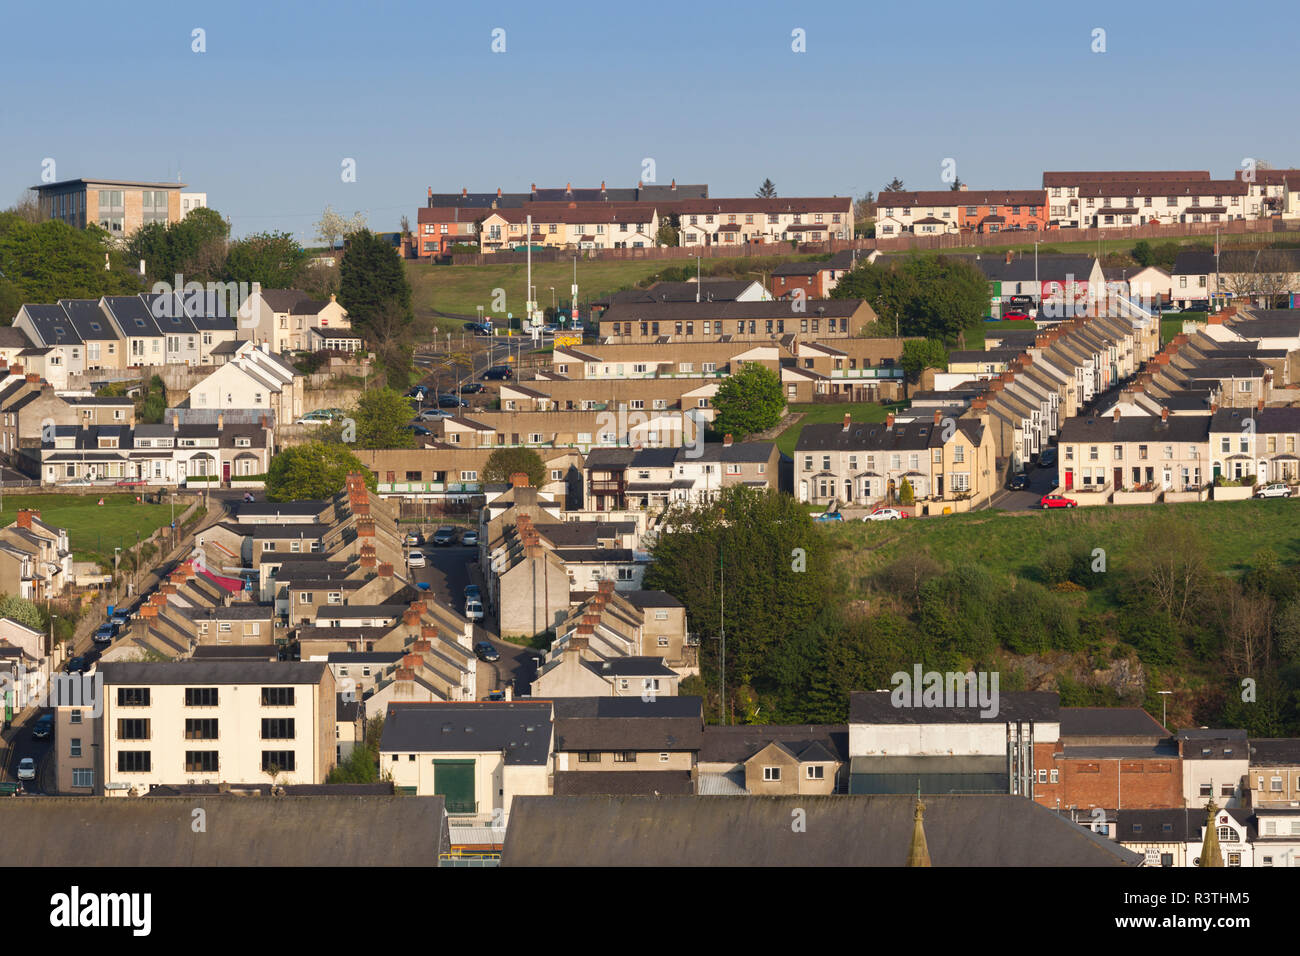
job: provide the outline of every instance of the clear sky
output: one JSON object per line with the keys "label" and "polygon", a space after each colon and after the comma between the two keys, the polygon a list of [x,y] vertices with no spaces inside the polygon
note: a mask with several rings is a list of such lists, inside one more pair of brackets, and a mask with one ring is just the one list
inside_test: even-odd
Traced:
{"label": "clear sky", "polygon": [[[787,2],[515,3],[162,2],[22,4],[0,4],[0,34],[8,38],[0,110],[0,208],[40,180],[43,159],[55,159],[57,176],[183,181],[233,220],[235,235],[278,228],[308,240],[324,206],[367,213],[371,228],[388,232],[423,203],[427,188],[522,191],[537,185],[634,186],[647,158],[654,159],[657,182],[708,182],[712,196],[749,195],[769,176],[781,195],[859,195],[898,176],[912,189],[941,188],[942,162],[952,157],[959,177],[971,187],[1037,187],[1044,169],[1209,169],[1216,178],[1229,178],[1245,156],[1300,167],[1300,75],[1295,48],[1300,2],[1166,3]],[[341,180],[344,160],[355,160],[356,182]],[[193,52],[195,28],[205,30],[206,53]],[[504,30],[505,52],[493,52],[493,30]],[[793,51],[795,29],[804,31],[805,52]],[[1105,52],[1092,52],[1103,29]]]}

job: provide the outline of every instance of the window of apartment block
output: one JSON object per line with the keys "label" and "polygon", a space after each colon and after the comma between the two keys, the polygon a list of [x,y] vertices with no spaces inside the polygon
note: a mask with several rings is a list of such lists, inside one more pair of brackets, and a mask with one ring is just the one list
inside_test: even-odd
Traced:
{"label": "window of apartment block", "polygon": [[627,763],[636,762],[637,758],[637,752],[629,750],[627,751],[618,751],[614,752],[614,763]]}
{"label": "window of apartment block", "polygon": [[218,773],[218,751],[185,751],[185,773]]}
{"label": "window of apartment block", "polygon": [[264,773],[273,767],[282,772],[293,772],[296,768],[295,751],[261,751],[261,768]]}
{"label": "window of apartment block", "polygon": [[117,706],[150,706],[150,688],[132,688],[124,687],[117,690]]}
{"label": "window of apartment block", "polygon": [[93,788],[94,784],[94,773],[92,768],[74,768],[72,774],[72,786],[75,788]]}
{"label": "window of apartment block", "polygon": [[601,751],[582,751],[578,753],[578,763],[601,762]]}
{"label": "window of apartment block", "polygon": [[262,687],[261,692],[261,706],[292,706],[294,702],[294,687]]}
{"label": "window of apartment block", "polygon": [[185,722],[184,733],[186,740],[218,740],[218,720],[214,718],[187,718]]}
{"label": "window of apartment block", "polygon": [[71,724],[82,724],[82,710],[71,710],[69,719]]}
{"label": "window of apartment block", "polygon": [[117,727],[117,739],[122,740],[145,740],[150,739],[150,719],[119,719]]}
{"label": "window of apartment block", "polygon": [[218,707],[219,695],[219,688],[185,688],[185,707]]}
{"label": "window of apartment block", "polygon": [[295,739],[295,724],[293,718],[263,718],[261,722],[261,737],[266,740],[277,739]]}
{"label": "window of apartment block", "polygon": [[118,771],[122,773],[147,773],[151,771],[151,751],[118,751]]}
{"label": "window of apartment block", "polygon": [[70,738],[70,757],[82,757],[82,743],[81,738]]}

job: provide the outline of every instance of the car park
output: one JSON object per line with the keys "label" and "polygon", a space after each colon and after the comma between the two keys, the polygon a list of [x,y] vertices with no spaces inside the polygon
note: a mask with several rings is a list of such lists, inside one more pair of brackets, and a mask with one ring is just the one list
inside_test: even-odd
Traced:
{"label": "car park", "polygon": [[1077,507],[1077,502],[1059,494],[1052,493],[1043,496],[1040,500],[1040,506],[1044,509],[1069,508],[1073,508]]}
{"label": "car park", "polygon": [[863,518],[864,521],[900,520],[911,516],[907,513],[895,508],[889,508],[878,508]]}
{"label": "car park", "polygon": [[467,601],[465,607],[465,617],[473,621],[478,621],[484,619],[484,611],[481,602],[477,601]]}
{"label": "car park", "polygon": [[813,519],[815,523],[843,522],[844,518],[840,512],[835,511],[833,512],[826,512]]}
{"label": "car park", "polygon": [[1279,497],[1288,498],[1292,495],[1290,486],[1284,483],[1272,483],[1262,487],[1256,491],[1254,497],[1259,498],[1270,498]]}
{"label": "car park", "polygon": [[449,526],[445,526],[438,529],[432,537],[432,544],[439,547],[453,545],[457,542],[457,529]]}
{"label": "car park", "polygon": [[478,532],[473,530],[466,530],[461,537],[461,544],[464,546],[476,547],[478,543]]}
{"label": "car park", "polygon": [[427,562],[424,553],[419,551],[410,551],[407,558],[408,565],[413,568],[422,568],[426,566]]}
{"label": "car park", "polygon": [[513,370],[508,366],[493,366],[483,373],[481,377],[483,381],[492,380],[509,380],[513,378]]}
{"label": "car park", "polygon": [[35,763],[33,757],[24,757],[19,761],[16,773],[17,777],[20,781],[27,780],[34,780],[36,775]]}
{"label": "car park", "polygon": [[36,722],[33,728],[33,739],[44,739],[50,736],[53,726],[53,717],[47,714],[40,717]]}
{"label": "car park", "polygon": [[474,645],[474,652],[479,659],[486,662],[494,662],[500,659],[500,654],[490,642],[484,641],[480,641]]}

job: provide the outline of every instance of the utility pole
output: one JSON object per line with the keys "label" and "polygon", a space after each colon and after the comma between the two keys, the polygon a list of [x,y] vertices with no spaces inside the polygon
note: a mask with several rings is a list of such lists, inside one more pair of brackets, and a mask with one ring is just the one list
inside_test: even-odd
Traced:
{"label": "utility pole", "polygon": [[725,693],[725,580],[724,551],[720,544],[720,555],[719,559],[720,573],[720,708],[722,715],[722,724],[727,725],[727,717]]}
{"label": "utility pole", "polygon": [[697,280],[696,301],[698,304],[701,300],[701,264],[702,260],[700,256],[696,255],[697,263]]}

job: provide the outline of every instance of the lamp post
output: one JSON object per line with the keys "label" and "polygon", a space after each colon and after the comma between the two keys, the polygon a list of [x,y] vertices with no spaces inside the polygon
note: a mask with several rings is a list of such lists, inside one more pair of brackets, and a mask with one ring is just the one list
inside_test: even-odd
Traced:
{"label": "lamp post", "polygon": [[1167,697],[1172,694],[1172,691],[1165,690],[1156,692],[1162,696],[1162,727],[1167,726],[1166,720],[1167,714]]}
{"label": "lamp post", "polygon": [[117,597],[116,604],[120,599],[120,579],[119,575],[121,547],[114,547],[114,592]]}

